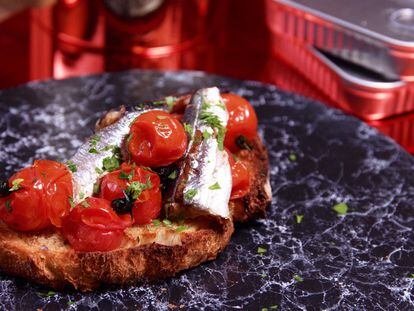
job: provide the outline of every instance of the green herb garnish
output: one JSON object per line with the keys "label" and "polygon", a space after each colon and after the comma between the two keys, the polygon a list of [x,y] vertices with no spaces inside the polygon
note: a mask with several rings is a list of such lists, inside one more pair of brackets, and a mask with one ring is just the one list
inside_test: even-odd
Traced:
{"label": "green herb garnish", "polygon": [[69,203],[71,208],[73,209],[75,206],[74,200],[72,196],[69,196],[68,199]]}
{"label": "green herb garnish", "polygon": [[289,155],[289,160],[293,162],[297,160],[297,158],[296,154],[292,153]]}
{"label": "green herb garnish", "polygon": [[16,191],[22,188],[21,183],[25,180],[21,178],[18,178],[12,181],[12,186],[9,190],[10,192],[15,191]]}
{"label": "green herb garnish", "polygon": [[86,208],[90,207],[90,204],[85,200],[86,201],[82,201],[81,204],[84,208]]}
{"label": "green herb garnish", "polygon": [[161,222],[159,221],[161,220],[156,219],[152,220],[152,224],[156,227],[160,226]]}
{"label": "green herb garnish", "polygon": [[212,136],[211,133],[210,133],[206,130],[204,130],[202,134],[204,139],[208,139]]}
{"label": "green herb garnish", "polygon": [[343,202],[338,204],[337,204],[331,208],[333,209],[333,210],[337,212],[338,215],[342,215],[343,216],[347,214],[348,208],[347,204]]}
{"label": "green herb garnish", "polygon": [[127,193],[131,195],[132,199],[135,200],[140,196],[142,192],[152,187],[152,184],[149,178],[147,178],[147,182],[146,183],[142,183],[137,181],[131,182],[128,186],[126,190]]}
{"label": "green herb garnish", "polygon": [[97,167],[95,167],[95,172],[99,174],[103,174],[104,172],[101,168]]}
{"label": "green herb garnish", "polygon": [[119,168],[120,164],[120,163],[119,159],[115,156],[110,156],[112,157],[107,157],[102,160],[104,170],[111,172]]}
{"label": "green herb garnish", "polygon": [[186,200],[190,200],[194,198],[198,191],[196,190],[198,189],[189,189],[184,195],[184,199]]}
{"label": "green herb garnish", "polygon": [[74,173],[75,172],[77,172],[77,167],[72,160],[70,160],[66,162],[66,164],[70,171]]}
{"label": "green herb garnish", "polygon": [[99,194],[100,190],[100,186],[99,182],[95,182],[93,186],[93,194]]}
{"label": "green herb garnish", "polygon": [[83,192],[79,192],[79,199],[82,200],[84,199],[85,195]]}
{"label": "green herb garnish", "polygon": [[121,179],[123,179],[131,181],[134,175],[134,171],[132,169],[129,174],[128,172],[128,174],[122,171],[120,172],[119,177]]}
{"label": "green herb garnish", "polygon": [[165,101],[170,110],[173,108],[174,104],[177,99],[176,97],[171,96],[167,96],[165,99]]}
{"label": "green herb garnish", "polygon": [[36,292],[36,294],[42,297],[50,297],[56,295],[56,292],[52,291],[48,291],[47,293],[41,292]]}
{"label": "green herb garnish", "polygon": [[226,128],[219,128],[218,130],[217,137],[217,141],[219,150],[222,151],[224,150],[224,141],[226,130]]}
{"label": "green herb garnish", "polygon": [[178,175],[177,170],[173,170],[168,176],[167,178],[169,179],[173,179],[172,180],[177,178]]}
{"label": "green herb garnish", "polygon": [[296,274],[293,276],[293,279],[298,282],[303,282],[303,278],[300,276]]}
{"label": "green herb garnish", "polygon": [[193,128],[187,123],[183,123],[183,126],[186,133],[187,131],[188,135],[192,136],[193,134]]}
{"label": "green herb garnish", "polygon": [[295,214],[297,215],[295,215],[296,223],[300,224],[302,222],[304,215]]}
{"label": "green herb garnish", "polygon": [[278,309],[278,305],[273,305],[269,307],[271,308],[269,309]]}
{"label": "green herb garnish", "polygon": [[184,231],[188,229],[188,227],[184,225],[181,225],[176,228],[176,232],[179,232],[177,233]]}
{"label": "green herb garnish", "polygon": [[172,224],[172,222],[170,220],[166,219],[165,219],[162,221],[164,225],[169,226],[173,225]]}
{"label": "green herb garnish", "polygon": [[259,254],[263,254],[267,252],[267,249],[262,247],[258,247],[257,252]]}
{"label": "green herb garnish", "polygon": [[87,151],[92,154],[99,154],[100,152],[94,147],[91,148]]}
{"label": "green herb garnish", "polygon": [[210,186],[209,189],[212,190],[216,190],[221,189],[221,188],[218,182],[216,182],[216,183]]}
{"label": "green herb garnish", "polygon": [[129,144],[133,137],[133,133],[132,133],[128,135],[126,139],[126,143]]}
{"label": "green herb garnish", "polygon": [[7,199],[9,200],[6,200],[5,204],[6,210],[9,214],[10,213],[12,212],[11,202],[11,199]]}

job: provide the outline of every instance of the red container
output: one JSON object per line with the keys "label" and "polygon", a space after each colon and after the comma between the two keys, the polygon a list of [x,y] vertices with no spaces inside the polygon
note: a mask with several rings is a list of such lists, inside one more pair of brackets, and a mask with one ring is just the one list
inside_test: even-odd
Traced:
{"label": "red container", "polygon": [[[388,70],[386,59],[390,58],[392,54],[399,49],[395,48],[391,54],[384,55],[383,49],[389,49],[384,45],[389,41],[380,42],[379,38],[375,38],[373,30],[368,33],[361,30],[356,25],[338,17],[335,18],[323,12],[322,8],[318,10],[309,8],[288,0],[267,0],[267,22],[272,32],[272,52],[295,68],[332,102],[337,106],[365,120],[378,120],[409,112],[414,111],[414,82],[409,82],[411,73],[405,72],[401,78]],[[363,64],[352,63],[356,55],[361,57],[360,62],[367,62],[363,56],[367,55],[372,58],[377,58],[381,73],[388,72],[384,75],[364,68]],[[404,59],[408,68],[414,64],[414,40],[412,49],[407,48],[411,53],[413,64],[409,63],[410,57]],[[353,0],[348,4],[356,6],[357,2]],[[398,64],[403,60],[393,59]],[[342,7],[346,7],[345,3],[341,2]],[[310,2],[307,0],[301,0],[299,2]],[[411,42],[405,42],[408,47]],[[364,42],[358,45],[359,40]],[[336,13],[340,15],[338,9]],[[371,63],[371,68],[375,68]]]}

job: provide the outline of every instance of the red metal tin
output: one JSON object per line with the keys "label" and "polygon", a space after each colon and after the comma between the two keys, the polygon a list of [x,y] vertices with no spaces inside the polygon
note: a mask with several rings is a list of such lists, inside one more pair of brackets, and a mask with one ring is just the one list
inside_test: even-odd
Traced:
{"label": "red metal tin", "polygon": [[274,35],[275,42],[273,46],[273,52],[295,68],[326,96],[339,107],[365,120],[377,120],[404,113],[409,112],[414,110],[414,83],[399,80],[391,81],[378,80],[375,78],[362,76],[336,63],[315,49],[307,45],[291,39],[285,36]]}
{"label": "red metal tin", "polygon": [[270,29],[276,34],[283,35],[318,48],[375,71],[389,78],[401,77],[403,80],[414,81],[414,2],[409,0],[396,1],[390,0],[351,0],[343,1],[321,0],[317,1],[309,0],[267,0],[267,19]]}

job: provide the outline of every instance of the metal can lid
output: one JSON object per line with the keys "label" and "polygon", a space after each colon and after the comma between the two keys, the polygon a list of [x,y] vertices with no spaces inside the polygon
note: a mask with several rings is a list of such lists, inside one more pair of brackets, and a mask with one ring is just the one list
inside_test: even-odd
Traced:
{"label": "metal can lid", "polygon": [[343,27],[360,33],[372,38],[397,46],[414,48],[414,1],[410,0],[349,0],[343,1],[321,0],[273,0],[280,3],[297,8],[301,10]]}

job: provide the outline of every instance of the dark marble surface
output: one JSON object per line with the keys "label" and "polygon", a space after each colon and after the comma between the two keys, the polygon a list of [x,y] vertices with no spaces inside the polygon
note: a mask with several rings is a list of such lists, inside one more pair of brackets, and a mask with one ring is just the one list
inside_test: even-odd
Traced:
{"label": "dark marble surface", "polygon": [[[89,134],[100,111],[126,103],[132,103],[178,92],[185,92],[203,86],[222,85],[246,97],[255,105],[271,158],[271,180],[274,196],[268,219],[262,220],[238,227],[229,246],[216,260],[182,273],[176,277],[156,284],[119,289],[107,289],[92,293],[63,292],[47,297],[41,297],[48,289],[0,274],[0,309],[33,310],[37,308],[51,310],[68,308],[68,301],[73,302],[69,308],[83,310],[138,309],[159,310],[171,308],[195,310],[256,310],[277,305],[284,310],[309,309],[373,310],[377,309],[396,310],[413,309],[413,279],[408,276],[414,272],[414,243],[412,229],[414,225],[414,159],[390,140],[353,118],[309,100],[254,82],[243,82],[195,72],[167,73],[132,71],[84,78],[34,83],[0,92],[0,176],[5,177],[37,158],[67,159]],[[347,202],[349,209],[346,216],[339,216],[331,207],[340,202]],[[304,215],[300,225],[295,222],[295,214]],[[259,246],[268,251],[261,255],[256,252]]]}

